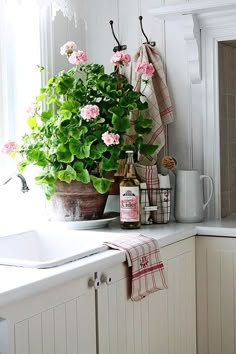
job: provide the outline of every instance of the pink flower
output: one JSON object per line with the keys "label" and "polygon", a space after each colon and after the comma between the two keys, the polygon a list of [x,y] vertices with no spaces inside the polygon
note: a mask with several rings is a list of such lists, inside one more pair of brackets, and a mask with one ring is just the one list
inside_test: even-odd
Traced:
{"label": "pink flower", "polygon": [[115,145],[119,144],[119,140],[120,138],[119,134],[111,133],[109,133],[108,131],[102,134],[102,139],[107,146],[111,145]]}
{"label": "pink flower", "polygon": [[3,145],[2,152],[5,154],[10,155],[17,150],[18,146],[16,143],[17,142],[11,141],[9,141]]}
{"label": "pink flower", "polygon": [[30,105],[26,110],[27,115],[31,117],[32,117],[36,114],[37,110],[37,105],[34,103]]}
{"label": "pink flower", "polygon": [[143,63],[138,63],[136,67],[135,72],[142,74],[146,74],[147,76],[152,77],[154,73],[155,69],[154,70],[153,64]]}
{"label": "pink flower", "polygon": [[81,113],[82,118],[88,121],[91,119],[94,119],[98,117],[99,115],[99,107],[97,105],[93,105],[89,104],[91,105],[87,105],[82,108],[80,113]]}
{"label": "pink flower", "polygon": [[82,64],[86,62],[87,60],[87,56],[85,52],[81,51],[76,51],[78,52],[73,52],[69,57],[68,59],[71,64],[76,65]]}
{"label": "pink flower", "polygon": [[111,62],[115,65],[126,65],[126,66],[130,63],[131,59],[131,56],[127,53],[126,53],[123,51],[117,51],[113,56],[111,59]]}
{"label": "pink flower", "polygon": [[62,55],[69,55],[73,53],[73,49],[75,49],[77,47],[75,43],[76,42],[70,41],[69,41],[63,45],[60,49],[61,56]]}

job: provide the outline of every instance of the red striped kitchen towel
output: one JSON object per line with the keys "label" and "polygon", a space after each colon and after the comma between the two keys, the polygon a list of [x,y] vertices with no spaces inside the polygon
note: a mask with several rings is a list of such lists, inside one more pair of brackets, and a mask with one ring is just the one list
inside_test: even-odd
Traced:
{"label": "red striped kitchen towel", "polygon": [[132,266],[132,289],[131,300],[136,301],[140,300],[149,294],[159,290],[166,289],[167,287],[167,283],[164,265],[161,259],[157,240],[141,235],[126,235],[110,242],[104,242],[104,244],[111,248],[126,251],[128,266]]}

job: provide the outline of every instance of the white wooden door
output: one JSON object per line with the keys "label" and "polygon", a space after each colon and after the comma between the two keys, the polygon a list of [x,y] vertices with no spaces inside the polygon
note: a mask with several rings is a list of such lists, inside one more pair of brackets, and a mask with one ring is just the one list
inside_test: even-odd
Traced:
{"label": "white wooden door", "polygon": [[124,264],[108,269],[104,272],[105,276],[111,275],[111,284],[102,283],[98,291],[97,295],[98,340],[99,354],[196,354],[196,317],[195,294],[195,238],[189,238],[189,239],[179,242],[161,249],[161,254],[167,270],[168,278],[168,289],[159,291],[150,295],[141,301],[133,302],[130,299],[130,269]]}
{"label": "white wooden door", "polygon": [[96,354],[96,332],[95,289],[88,286],[88,277],[78,280],[63,284],[63,286],[56,287],[51,290],[25,300],[13,306],[0,310],[1,317],[6,318],[8,327],[9,354],[83,354],[87,353],[92,354]]}
{"label": "white wooden door", "polygon": [[236,354],[236,242],[235,238],[209,237],[199,236],[196,243],[197,265],[197,318],[198,354]]}

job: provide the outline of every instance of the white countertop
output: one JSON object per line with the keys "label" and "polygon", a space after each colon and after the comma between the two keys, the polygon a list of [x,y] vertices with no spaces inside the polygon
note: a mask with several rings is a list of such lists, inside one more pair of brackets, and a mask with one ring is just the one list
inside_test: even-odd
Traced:
{"label": "white countertop", "polygon": [[[47,269],[42,269],[26,268],[6,266],[0,266],[0,308],[23,298],[36,294],[49,288],[82,276],[89,275],[125,261],[125,253],[120,251],[109,250],[61,266]],[[172,223],[164,225],[155,225],[145,226],[138,230],[121,230],[118,224],[112,223],[110,227],[97,230],[97,235],[101,241],[108,241],[118,237],[122,234],[127,233],[135,235],[140,233],[157,239],[160,247],[163,247],[190,237],[196,235],[236,237],[236,218],[230,218],[219,221],[213,221],[194,224],[190,224]],[[88,234],[89,231],[82,231]]]}

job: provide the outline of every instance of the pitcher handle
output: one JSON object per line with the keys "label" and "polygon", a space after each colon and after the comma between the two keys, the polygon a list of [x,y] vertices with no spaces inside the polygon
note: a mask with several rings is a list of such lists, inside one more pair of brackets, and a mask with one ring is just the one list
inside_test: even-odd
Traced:
{"label": "pitcher handle", "polygon": [[200,180],[204,180],[202,179],[207,178],[210,182],[211,189],[210,194],[210,195],[207,201],[203,206],[203,210],[205,210],[206,207],[209,203],[212,197],[214,188],[213,181],[211,177],[207,175],[201,175],[200,178]]}

